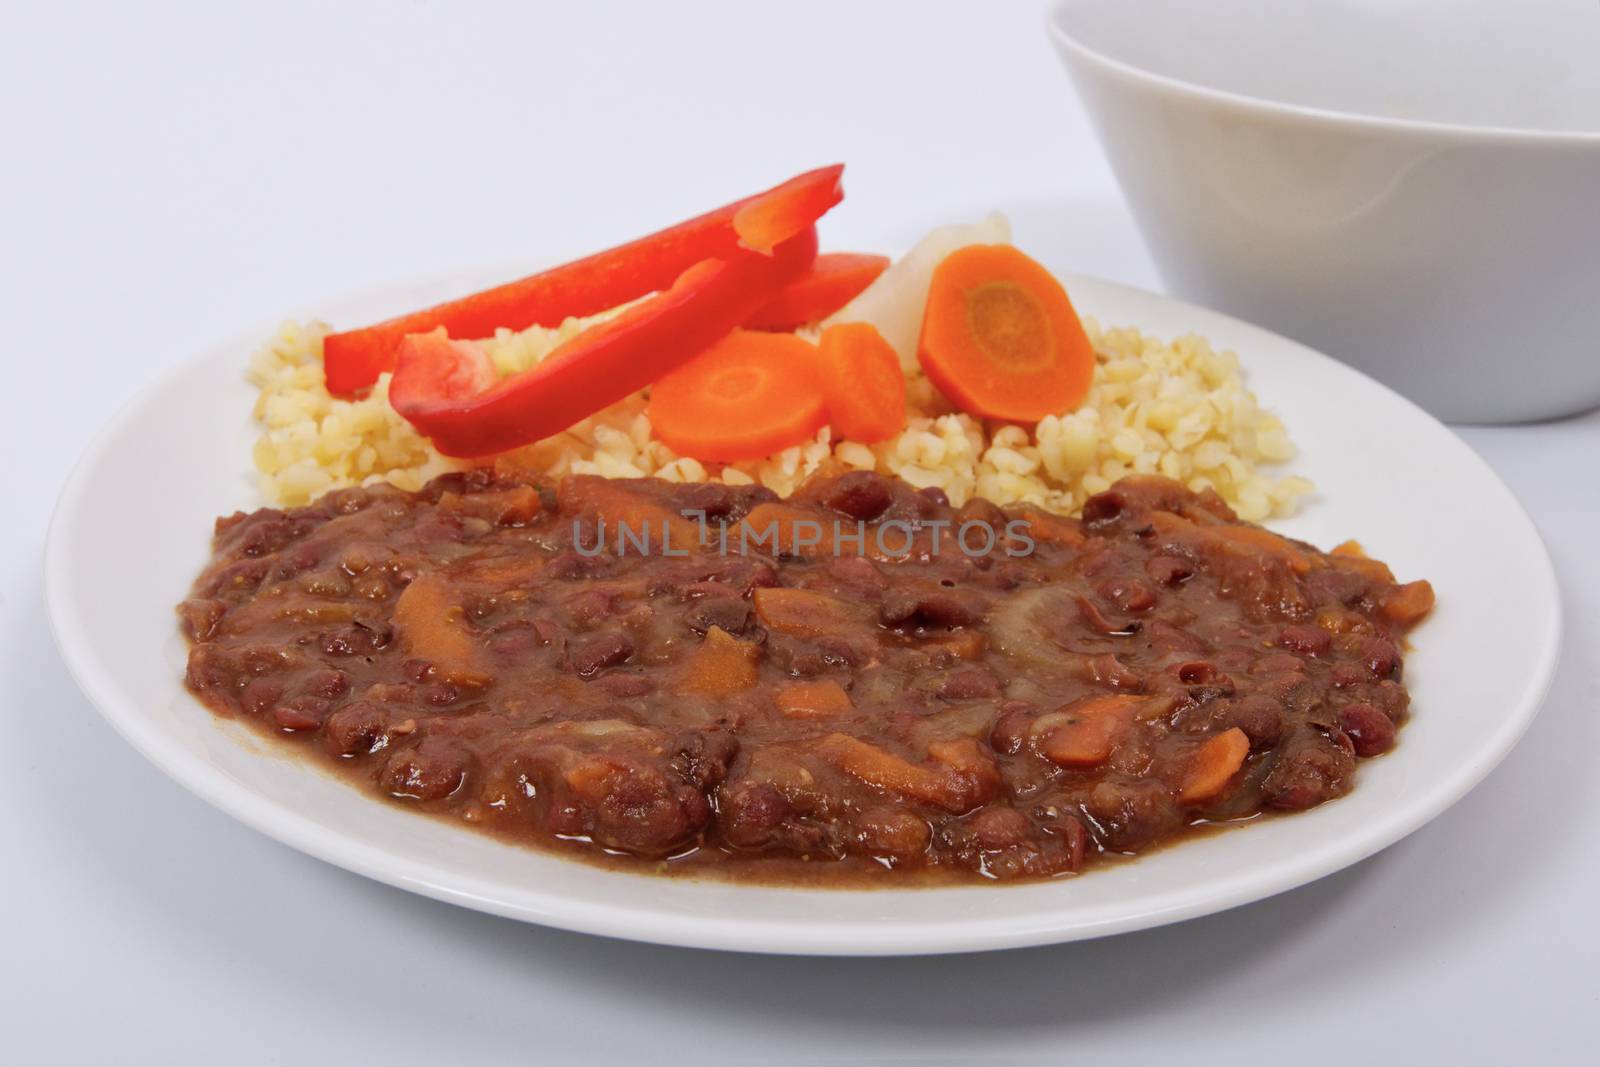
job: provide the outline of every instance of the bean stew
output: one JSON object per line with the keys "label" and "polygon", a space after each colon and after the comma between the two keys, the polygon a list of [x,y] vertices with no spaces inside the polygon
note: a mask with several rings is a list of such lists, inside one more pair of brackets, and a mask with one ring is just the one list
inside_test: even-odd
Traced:
{"label": "bean stew", "polygon": [[1391,749],[1409,704],[1402,680],[1403,636],[1433,605],[1427,582],[1402,583],[1351,544],[1326,553],[1239,521],[1219,497],[1155,477],[1129,477],[1089,500],[1080,520],[975,500],[954,508],[942,495],[864,471],[815,479],[786,501],[762,488],[572,477],[545,485],[506,469],[444,475],[414,494],[385,486],[334,491],[307,507],[236,514],[217,521],[213,557],[178,610],[190,647],[187,684],[216,714],[244,721],[392,803],[460,821],[510,839],[642,870],[853,886],[1056,876],[1264,812],[1304,810],[1350,791],[1359,761]]}

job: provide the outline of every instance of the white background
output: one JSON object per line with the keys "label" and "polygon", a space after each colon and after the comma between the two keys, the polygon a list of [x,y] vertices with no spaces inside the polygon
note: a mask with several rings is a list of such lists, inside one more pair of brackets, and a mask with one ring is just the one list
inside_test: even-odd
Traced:
{"label": "white background", "polygon": [[7,483],[0,544],[0,1060],[10,1063],[213,1062],[553,1063],[583,1061],[1131,1062],[1580,1061],[1600,1034],[1600,489],[1600,414],[1532,427],[1461,431],[1519,494],[1547,538],[1566,592],[1567,647],[1551,699],[1524,742],[1478,790],[1430,827],[1353,869],[1266,902],[1174,927],[1072,946],[965,957],[864,961],[744,957],[631,945],[515,924],[408,895],[308,859],[233,822],[171,784],[115,736],[74,689],[47,637],[38,571],[48,511],[71,463],[94,430],[143,383],[201,346],[310,301],[393,277],[599,247],[827,162],[847,160],[848,201],[826,223],[827,244],[904,244],[921,226],[1002,206],[1014,214],[1020,243],[1084,272],[1160,288],[1096,144],[1046,43],[1039,3],[805,3],[346,4],[10,6],[0,38],[0,292]]}

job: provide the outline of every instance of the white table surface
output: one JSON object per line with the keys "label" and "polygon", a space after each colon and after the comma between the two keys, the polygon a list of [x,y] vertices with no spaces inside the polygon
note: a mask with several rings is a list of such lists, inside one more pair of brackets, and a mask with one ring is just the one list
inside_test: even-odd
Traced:
{"label": "white table surface", "polygon": [[1480,788],[1423,831],[1346,872],[1253,906],[1169,928],[1062,947],[964,957],[865,961],[745,957],[633,945],[525,926],[428,901],[323,865],[244,828],[172,784],[112,733],[72,685],[47,636],[38,574],[47,515],[68,468],[92,432],[145,381],[202,345],[308,301],[391,277],[589,247],[635,234],[823,161],[847,160],[849,198],[823,234],[835,244],[908,239],[920,225],[999,206],[1014,212],[1020,242],[1078,270],[1160,288],[1097,146],[1045,41],[1036,3],[808,3],[262,4],[252,12],[218,4],[11,8],[0,48],[0,267],[7,452],[13,459],[0,531],[0,1060],[10,1063],[209,1062],[558,1063],[584,1061],[1132,1062],[1579,1061],[1600,1033],[1600,414],[1532,427],[1461,431],[1518,493],[1547,538],[1566,592],[1567,647],[1549,703],[1522,744]]}

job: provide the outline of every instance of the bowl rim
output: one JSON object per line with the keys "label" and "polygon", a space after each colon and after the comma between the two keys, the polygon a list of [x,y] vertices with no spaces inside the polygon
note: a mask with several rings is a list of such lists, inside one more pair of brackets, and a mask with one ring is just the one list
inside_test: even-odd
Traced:
{"label": "bowl rim", "polygon": [[1554,130],[1525,127],[1467,124],[1428,120],[1395,118],[1354,111],[1289,103],[1251,94],[1216,88],[1146,68],[1092,47],[1068,31],[1062,22],[1068,9],[1086,0],[1052,0],[1045,17],[1047,31],[1064,57],[1068,52],[1121,78],[1149,83],[1171,92],[1187,94],[1241,112],[1296,119],[1327,126],[1340,126],[1393,134],[1406,134],[1437,139],[1458,139],[1490,144],[1545,144],[1550,146],[1600,148],[1600,130]]}

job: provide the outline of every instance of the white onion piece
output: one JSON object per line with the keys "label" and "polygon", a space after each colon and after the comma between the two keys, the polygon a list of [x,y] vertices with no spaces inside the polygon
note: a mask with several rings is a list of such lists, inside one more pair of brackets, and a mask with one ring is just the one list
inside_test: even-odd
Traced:
{"label": "white onion piece", "polygon": [[867,322],[874,325],[899,355],[903,369],[909,372],[917,366],[917,348],[932,275],[944,258],[957,249],[971,244],[1005,244],[1011,241],[1010,224],[1003,214],[996,211],[979,223],[949,225],[932,230],[849,303],[821,324],[823,328],[841,322]]}

